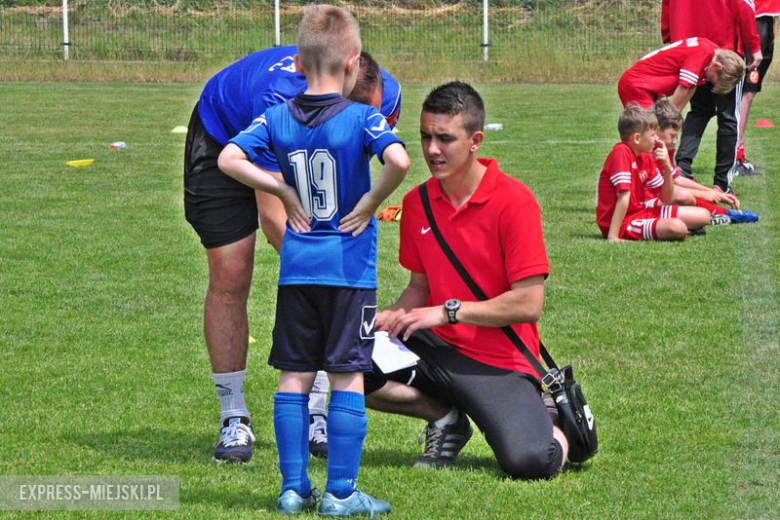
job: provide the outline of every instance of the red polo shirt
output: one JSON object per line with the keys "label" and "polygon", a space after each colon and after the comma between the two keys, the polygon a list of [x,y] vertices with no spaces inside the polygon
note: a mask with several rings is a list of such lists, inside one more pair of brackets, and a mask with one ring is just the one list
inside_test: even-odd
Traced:
{"label": "red polo shirt", "polygon": [[[491,299],[511,289],[511,283],[533,276],[549,274],[549,263],[543,239],[540,208],[532,193],[525,185],[501,172],[494,159],[478,159],[487,169],[479,187],[466,204],[456,210],[444,194],[440,182],[433,177],[426,181],[434,215],[443,236],[477,284]],[[436,241],[424,212],[418,189],[414,188],[404,196],[400,241],[400,263],[408,270],[426,275],[431,290],[426,306],[441,305],[452,297],[466,302],[477,300],[452,266]],[[460,323],[431,329],[434,334],[456,347],[464,355],[491,366],[537,375],[523,356],[499,328],[473,326]],[[512,325],[515,331],[535,356],[539,357],[539,335],[536,323]]]}

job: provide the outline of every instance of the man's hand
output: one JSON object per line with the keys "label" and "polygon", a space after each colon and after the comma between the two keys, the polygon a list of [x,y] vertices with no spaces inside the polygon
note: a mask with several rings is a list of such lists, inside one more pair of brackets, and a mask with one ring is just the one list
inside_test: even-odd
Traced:
{"label": "man's hand", "polygon": [[760,49],[756,53],[751,55],[750,60],[747,65],[747,69],[753,69],[758,68],[763,59],[763,55]]}
{"label": "man's hand", "polygon": [[285,208],[290,226],[295,232],[307,232],[311,230],[310,219],[302,206],[298,193],[294,188],[288,185],[283,185],[280,190],[279,197],[283,203]]}
{"label": "man's hand", "polygon": [[352,232],[352,236],[357,236],[365,230],[374,214],[378,208],[378,204],[373,198],[368,191],[361,198],[352,211],[340,220],[339,232]]}
{"label": "man's hand", "polygon": [[[396,337],[403,333],[402,341],[406,341],[416,330],[431,328],[445,325],[449,323],[446,313],[443,306],[437,306],[433,307],[426,307],[416,308],[408,312],[401,311],[384,311],[377,316],[377,323],[379,330],[386,330],[391,337]],[[383,324],[379,327],[380,322]]]}

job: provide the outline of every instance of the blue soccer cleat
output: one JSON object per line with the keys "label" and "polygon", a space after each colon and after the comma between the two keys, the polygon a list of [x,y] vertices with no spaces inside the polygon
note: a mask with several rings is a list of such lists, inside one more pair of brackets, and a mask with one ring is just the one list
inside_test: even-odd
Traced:
{"label": "blue soccer cleat", "polygon": [[755,213],[751,211],[747,210],[738,210],[728,209],[727,213],[731,220],[732,224],[747,223],[753,223],[758,222],[760,217]]}
{"label": "blue soccer cleat", "polygon": [[298,493],[291,489],[287,490],[278,497],[276,504],[277,512],[281,514],[293,514],[313,510],[315,507],[319,493],[315,487],[306,497],[301,497]]}
{"label": "blue soccer cleat", "polygon": [[343,499],[338,499],[329,492],[325,492],[317,512],[323,516],[341,516],[364,515],[373,518],[375,514],[381,514],[388,513],[391,508],[388,502],[374,498],[357,489],[348,497]]}

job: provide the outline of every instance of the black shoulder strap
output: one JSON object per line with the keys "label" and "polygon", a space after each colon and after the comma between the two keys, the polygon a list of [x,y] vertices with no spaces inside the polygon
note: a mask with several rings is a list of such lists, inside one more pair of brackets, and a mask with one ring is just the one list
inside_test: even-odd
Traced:
{"label": "black shoulder strap", "polygon": [[[489,299],[486,295],[471,277],[443,237],[436,223],[431,207],[426,184],[422,182],[419,186],[419,191],[423,207],[431,229],[441,248],[455,269],[478,300],[483,301]],[[522,340],[511,327],[507,326],[500,328],[525,357],[543,381],[548,372],[531,353]],[[557,366],[540,340],[540,350],[542,355],[549,368],[557,370]]]}

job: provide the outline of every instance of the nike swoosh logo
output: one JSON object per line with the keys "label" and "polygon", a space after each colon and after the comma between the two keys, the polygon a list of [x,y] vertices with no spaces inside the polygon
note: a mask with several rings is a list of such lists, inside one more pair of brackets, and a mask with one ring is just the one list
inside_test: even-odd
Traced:
{"label": "nike swoosh logo", "polygon": [[362,326],[363,326],[364,331],[365,335],[368,335],[374,327],[376,319],[376,314],[371,321],[372,322],[363,322]]}
{"label": "nike swoosh logo", "polygon": [[425,227],[421,227],[421,234],[427,234],[431,229],[430,227],[426,228]]}

